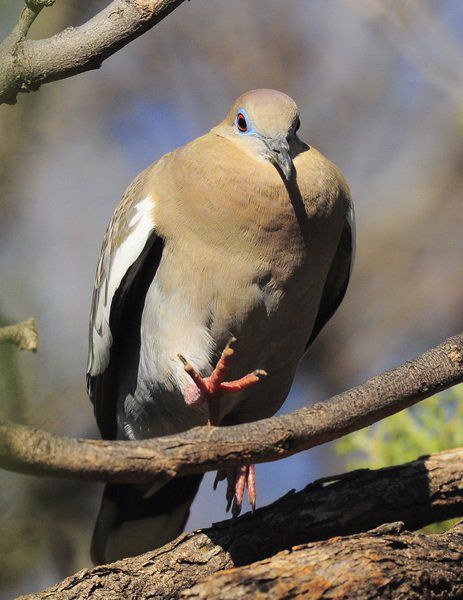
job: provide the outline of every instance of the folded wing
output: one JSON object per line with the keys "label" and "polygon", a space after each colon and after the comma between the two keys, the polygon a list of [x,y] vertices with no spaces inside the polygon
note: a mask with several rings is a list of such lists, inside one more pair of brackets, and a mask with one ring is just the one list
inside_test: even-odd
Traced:
{"label": "folded wing", "polygon": [[[117,422],[116,418],[118,387],[128,392],[136,385],[136,374],[138,365],[140,344],[140,324],[146,293],[160,263],[163,245],[162,239],[157,236],[153,219],[153,200],[146,190],[147,171],[143,171],[134,181],[125,194],[116,210],[105,235],[98,264],[89,325],[89,348],[87,372],[87,385],[89,396],[94,406],[96,419],[103,438],[110,439],[115,438],[117,433]],[[118,368],[123,360],[124,369]],[[121,382],[120,377],[126,378]]]}
{"label": "folded wing", "polygon": [[352,204],[346,220],[341,235],[339,244],[329,270],[323,291],[318,313],[306,349],[306,351],[326,324],[334,314],[344,298],[350,278],[353,266],[355,254],[355,217]]}

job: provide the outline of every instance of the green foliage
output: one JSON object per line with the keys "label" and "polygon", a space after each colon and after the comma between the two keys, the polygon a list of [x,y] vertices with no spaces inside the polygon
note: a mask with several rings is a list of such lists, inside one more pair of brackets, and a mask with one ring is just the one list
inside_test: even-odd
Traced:
{"label": "green foliage", "polygon": [[417,405],[392,416],[366,429],[355,432],[338,441],[336,448],[339,454],[347,456],[347,464],[349,468],[381,468],[413,460],[420,456],[463,445],[463,384],[426,400]]}
{"label": "green foliage", "polygon": [[[355,432],[338,441],[336,445],[337,452],[346,457],[346,464],[349,469],[366,468],[374,469],[404,463],[425,455],[456,447],[463,446],[463,383],[445,392],[436,395],[410,408],[388,418],[366,429]],[[432,526],[430,531],[435,532],[445,530],[449,524],[442,524],[438,526]]]}

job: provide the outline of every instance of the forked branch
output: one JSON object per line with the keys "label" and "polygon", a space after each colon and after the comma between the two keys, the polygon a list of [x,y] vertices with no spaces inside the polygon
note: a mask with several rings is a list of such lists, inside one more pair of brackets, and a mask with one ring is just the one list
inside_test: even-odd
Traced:
{"label": "forked branch", "polygon": [[54,0],[27,0],[17,25],[11,33],[0,45],[0,103],[15,103],[18,93],[37,90],[42,84],[66,78],[90,70],[99,68],[103,61],[133,40],[154,26],[181,4],[185,0],[114,0],[104,9],[80,27],[71,27],[49,38],[40,40],[31,40],[26,37],[29,29],[42,7],[51,5]]}

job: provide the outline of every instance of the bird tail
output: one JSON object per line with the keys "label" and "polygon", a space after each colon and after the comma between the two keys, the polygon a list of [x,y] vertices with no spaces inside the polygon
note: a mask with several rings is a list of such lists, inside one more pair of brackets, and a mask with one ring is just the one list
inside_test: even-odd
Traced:
{"label": "bird tail", "polygon": [[125,557],[138,555],[161,546],[175,538],[183,531],[190,512],[190,507],[196,494],[202,478],[201,474],[174,478],[153,493],[153,485],[123,484],[107,484],[104,490],[100,510],[96,521],[91,544],[91,557],[94,564],[101,564],[115,561]]}

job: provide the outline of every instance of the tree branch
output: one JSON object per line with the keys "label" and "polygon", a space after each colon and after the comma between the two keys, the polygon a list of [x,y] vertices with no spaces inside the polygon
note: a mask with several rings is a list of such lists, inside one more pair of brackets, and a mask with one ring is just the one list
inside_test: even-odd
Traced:
{"label": "tree branch", "polygon": [[21,14],[18,24],[12,32],[0,45],[0,103],[14,104],[18,93],[37,90],[42,84],[66,78],[90,70],[99,68],[104,60],[157,24],[185,0],[114,0],[103,10],[87,22],[78,27],[71,27],[49,38],[42,40],[30,40],[25,37],[34,19],[43,7],[53,3],[49,0],[28,0],[27,5]]}
{"label": "tree branch", "polygon": [[11,34],[12,38],[16,39],[18,42],[24,39],[27,35],[30,28],[38,15],[44,7],[52,6],[55,0],[25,0],[26,5],[21,12],[17,25]]}
{"label": "tree branch", "polygon": [[114,564],[83,570],[43,592],[29,597],[36,599],[66,598],[70,600],[91,597],[90,590],[99,590],[102,597],[150,597],[176,598],[179,593],[214,573],[267,558],[282,550],[299,544],[324,540],[336,535],[349,535],[368,530],[388,521],[403,521],[408,529],[415,529],[434,522],[463,515],[463,486],[461,476],[463,469],[463,448],[435,454],[400,466],[372,471],[367,470],[355,471],[329,483],[325,479],[311,484],[298,493],[290,493],[271,505],[238,518],[231,529],[229,521],[216,524],[210,528],[181,536],[164,547],[134,558],[125,559]]}
{"label": "tree branch", "polygon": [[261,562],[209,577],[192,588],[181,593],[179,598],[192,598],[208,600],[237,600],[267,597],[273,600],[305,597],[320,600],[338,598],[346,600],[389,598],[405,598],[409,600],[427,598],[463,598],[463,525],[456,526],[445,534],[428,536],[400,532],[400,522],[367,533],[310,544],[293,548]]}
{"label": "tree branch", "polygon": [[102,441],[60,437],[56,435],[24,426],[0,423],[0,467],[15,471],[45,476],[55,476],[97,481],[128,482],[153,482],[156,478],[167,479],[174,476],[205,472],[241,463],[249,464],[277,460],[335,439],[387,417],[463,380],[463,334],[451,338],[415,359],[375,377],[356,387],[325,401],[289,414],[231,427],[199,427],[180,434],[140,441]]}
{"label": "tree branch", "polygon": [[33,317],[27,321],[18,324],[0,328],[0,344],[7,343],[12,343],[18,346],[19,350],[28,350],[34,352],[36,352],[38,348],[38,334],[35,325],[35,321]]}

